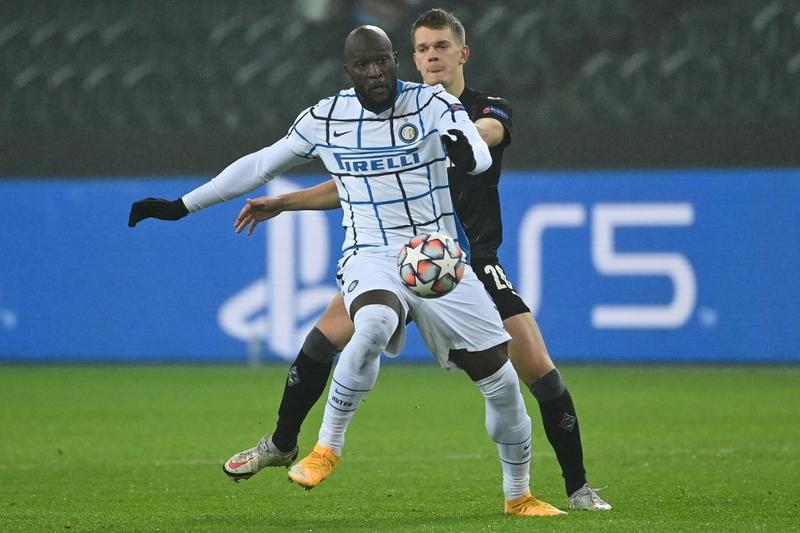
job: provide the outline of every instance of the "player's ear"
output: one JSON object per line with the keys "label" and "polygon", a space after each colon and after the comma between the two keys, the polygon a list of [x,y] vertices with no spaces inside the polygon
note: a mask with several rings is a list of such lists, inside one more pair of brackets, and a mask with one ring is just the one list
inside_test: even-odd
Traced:
{"label": "player's ear", "polygon": [[399,53],[398,51],[394,51],[393,54],[394,60],[396,65],[399,65]]}
{"label": "player's ear", "polygon": [[459,62],[460,64],[464,64],[466,63],[468,59],[470,54],[470,50],[469,46],[465,44],[465,45],[462,46],[460,56]]}

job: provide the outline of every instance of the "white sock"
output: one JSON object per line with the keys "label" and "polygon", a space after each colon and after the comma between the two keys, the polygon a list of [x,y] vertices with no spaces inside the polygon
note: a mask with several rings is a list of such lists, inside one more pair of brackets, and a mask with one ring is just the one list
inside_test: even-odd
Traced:
{"label": "white sock", "polygon": [[475,382],[486,399],[486,431],[497,445],[503,473],[503,487],[505,498],[509,500],[517,498],[529,492],[531,451],[531,422],[526,410],[519,386],[518,377],[509,360],[495,374]]}
{"label": "white sock", "polygon": [[332,449],[337,455],[341,455],[347,427],[360,403],[376,382],[380,364],[380,354],[385,348],[399,323],[399,317],[393,309],[385,305],[369,304],[358,310],[354,318],[355,333],[340,355],[338,363],[334,370],[319,436],[319,443]]}

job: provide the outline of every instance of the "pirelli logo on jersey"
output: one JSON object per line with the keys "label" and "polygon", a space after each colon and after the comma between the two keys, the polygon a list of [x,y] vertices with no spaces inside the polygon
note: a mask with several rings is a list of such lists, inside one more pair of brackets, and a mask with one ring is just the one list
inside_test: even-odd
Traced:
{"label": "pirelli logo on jersey", "polygon": [[360,153],[355,153],[347,152],[333,154],[340,170],[350,173],[372,172],[399,171],[412,167],[418,166],[421,162],[421,158],[417,147],[376,152]]}

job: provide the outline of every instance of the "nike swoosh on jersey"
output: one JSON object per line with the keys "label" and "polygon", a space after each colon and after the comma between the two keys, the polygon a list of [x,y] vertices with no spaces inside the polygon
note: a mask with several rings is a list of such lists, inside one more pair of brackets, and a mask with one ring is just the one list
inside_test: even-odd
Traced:
{"label": "nike swoosh on jersey", "polygon": [[334,137],[339,137],[348,133],[352,132],[352,130],[348,130],[341,132],[338,131],[334,131],[333,134]]}

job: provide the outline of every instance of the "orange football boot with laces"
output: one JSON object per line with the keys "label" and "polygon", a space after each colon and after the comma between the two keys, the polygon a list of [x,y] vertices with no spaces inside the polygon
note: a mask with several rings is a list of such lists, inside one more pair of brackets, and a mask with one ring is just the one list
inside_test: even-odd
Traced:
{"label": "orange football boot with laces", "polygon": [[336,466],[339,460],[339,456],[330,448],[317,443],[310,454],[295,464],[290,467],[288,475],[289,479],[307,490],[314,488],[327,478],[332,472]]}

